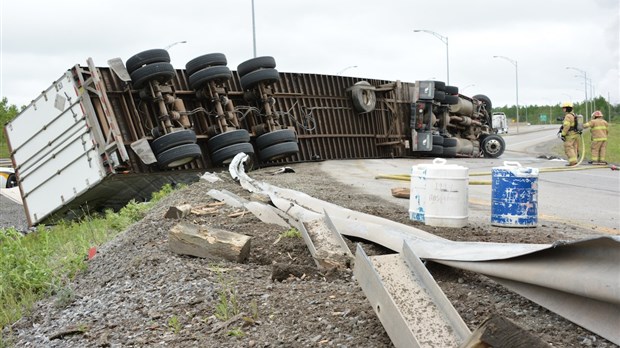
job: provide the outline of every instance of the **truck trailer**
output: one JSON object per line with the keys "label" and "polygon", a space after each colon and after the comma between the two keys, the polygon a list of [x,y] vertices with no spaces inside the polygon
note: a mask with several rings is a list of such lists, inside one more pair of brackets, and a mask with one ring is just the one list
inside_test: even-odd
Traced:
{"label": "truck trailer", "polygon": [[189,183],[197,180],[202,172],[226,166],[238,152],[250,154],[253,167],[322,160],[403,157],[499,157],[505,146],[502,138],[493,132],[491,116],[491,101],[484,95],[468,97],[459,93],[458,88],[439,81],[404,82],[318,74],[278,72],[274,57],[266,56],[249,59],[231,70],[223,53],[208,53],[188,61],[183,69],[174,68],[165,49],[150,49],[123,60],[119,58],[109,60],[107,66],[96,66],[90,57],[84,65],[77,64],[67,70],[10,122],[4,127],[12,163],[29,224],[53,223],[59,219],[76,217],[88,212],[120,208],[132,199],[146,200],[164,184]]}

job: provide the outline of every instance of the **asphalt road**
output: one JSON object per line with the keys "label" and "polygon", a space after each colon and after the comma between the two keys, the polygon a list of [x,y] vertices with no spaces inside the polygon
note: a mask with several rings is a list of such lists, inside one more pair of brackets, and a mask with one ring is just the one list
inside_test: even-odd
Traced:
{"label": "asphalt road", "polygon": [[[507,148],[504,154],[497,159],[479,158],[458,158],[448,159],[448,164],[457,164],[469,168],[469,173],[485,173],[489,175],[470,177],[470,180],[489,181],[491,177],[491,168],[505,165],[503,161],[517,161],[523,166],[548,170],[556,168],[562,172],[540,172],[538,178],[538,222],[543,225],[545,221],[560,222],[570,226],[585,228],[604,234],[620,234],[620,171],[613,171],[608,168],[598,169],[590,165],[581,165],[574,170],[567,170],[564,166],[567,162],[561,159],[538,158],[542,155],[551,155],[551,147],[561,141],[556,137],[558,125],[540,126],[529,126],[521,125],[518,133],[510,133],[504,136]],[[408,200],[391,197],[391,187],[408,187],[408,182],[380,179],[375,179],[376,175],[388,174],[411,174],[412,166],[423,163],[431,163],[433,159],[374,159],[367,160],[326,161],[321,164],[321,168],[330,173],[340,173],[337,180],[402,205],[406,214],[409,206]],[[469,200],[470,220],[482,223],[490,223],[492,194],[490,185],[469,185]]]}

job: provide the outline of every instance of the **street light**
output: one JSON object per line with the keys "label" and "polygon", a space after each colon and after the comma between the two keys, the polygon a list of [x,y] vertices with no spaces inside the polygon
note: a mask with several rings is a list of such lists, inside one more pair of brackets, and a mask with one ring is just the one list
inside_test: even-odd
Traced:
{"label": "street light", "polygon": [[587,88],[588,90],[587,83],[587,75],[586,71],[582,70],[578,68],[572,67],[566,67],[566,69],[569,69],[574,70],[580,72],[584,79],[584,84],[585,98],[584,102],[586,110],[585,112],[586,114],[586,118],[587,120],[588,111],[588,107],[587,103],[588,97]]}
{"label": "street light", "polygon": [[252,23],[253,43],[253,57],[255,58],[257,57],[256,46],[256,38],[255,21],[254,0],[251,1],[252,7]]}
{"label": "street light", "polygon": [[494,58],[498,58],[503,59],[509,62],[514,65],[515,69],[515,74],[516,80],[515,78],[516,84],[516,108],[517,128],[517,134],[519,131],[519,111],[518,90],[518,65],[517,61],[504,56],[493,56]]}
{"label": "street light", "polygon": [[178,41],[168,45],[163,48],[166,50],[167,50],[174,46],[178,44],[183,44],[188,42],[184,40],[185,41]]}
{"label": "street light", "polygon": [[342,75],[346,70],[354,68],[357,68],[357,65],[352,65],[354,66],[349,66],[339,71],[336,75]]}
{"label": "street light", "polygon": [[466,85],[466,86],[459,89],[462,91],[463,91],[467,88],[475,86],[475,84],[468,84],[470,85]]}
{"label": "street light", "polygon": [[449,51],[448,38],[447,36],[443,36],[440,34],[430,30],[426,30],[414,29],[414,32],[424,32],[432,35],[436,37],[442,41],[446,46],[446,56],[447,76],[447,83],[449,86]]}

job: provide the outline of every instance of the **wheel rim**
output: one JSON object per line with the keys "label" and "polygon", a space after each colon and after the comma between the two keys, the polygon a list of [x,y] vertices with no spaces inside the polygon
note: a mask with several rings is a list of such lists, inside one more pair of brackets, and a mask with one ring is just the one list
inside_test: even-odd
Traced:
{"label": "wheel rim", "polygon": [[496,139],[488,139],[485,143],[484,148],[486,153],[492,155],[494,155],[500,152],[501,148],[501,143]]}

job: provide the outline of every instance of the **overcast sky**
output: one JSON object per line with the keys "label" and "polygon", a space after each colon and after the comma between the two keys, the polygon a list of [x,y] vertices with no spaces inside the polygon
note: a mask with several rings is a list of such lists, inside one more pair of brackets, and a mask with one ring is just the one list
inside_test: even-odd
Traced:
{"label": "overcast sky", "polygon": [[[516,72],[518,72],[518,105],[555,104],[565,100],[580,102],[585,98],[584,78],[581,72],[565,68],[571,66],[586,72],[595,94],[611,98],[612,103],[620,103],[619,83],[620,0],[522,0],[504,1],[482,0],[440,0],[428,1],[406,0],[254,0],[257,56],[275,56],[278,71],[329,74],[342,74],[360,77],[412,82],[416,80],[433,79],[447,82],[446,43],[429,33],[415,33],[414,29],[430,30],[448,38],[450,84],[460,87],[463,95],[486,94],[496,106],[516,104]],[[151,48],[162,48],[179,41],[188,41],[169,48],[175,68],[184,68],[187,61],[207,53],[220,52],[226,54],[230,68],[235,71],[238,64],[253,57],[252,0],[199,1],[125,0],[1,0],[0,4],[1,18],[1,45],[0,96],[19,106],[27,104],[75,64],[85,64],[88,57],[92,57],[97,66],[107,66],[107,59],[119,57],[125,61],[134,54]],[[517,62],[517,70],[510,61],[492,56],[503,56]]]}

